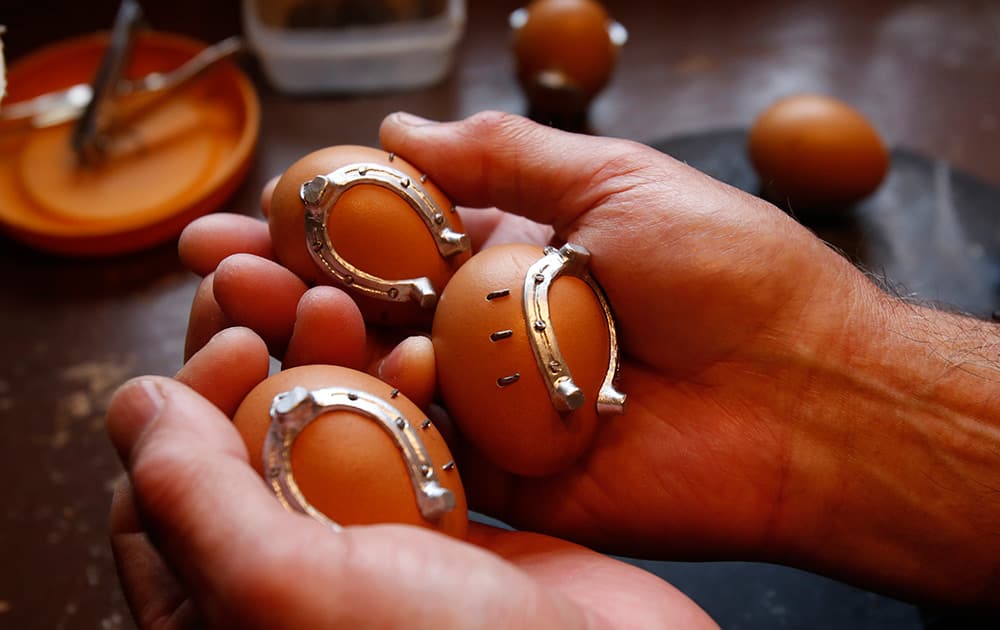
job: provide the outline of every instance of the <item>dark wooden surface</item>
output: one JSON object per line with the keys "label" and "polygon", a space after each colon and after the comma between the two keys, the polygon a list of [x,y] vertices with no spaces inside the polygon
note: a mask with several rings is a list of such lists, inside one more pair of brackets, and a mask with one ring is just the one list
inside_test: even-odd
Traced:
{"label": "dark wooden surface", "polygon": [[[761,109],[783,94],[817,90],[850,101],[873,121],[892,147],[917,163],[954,172],[985,196],[974,203],[956,195],[954,212],[988,241],[997,241],[995,188],[1000,182],[1000,3],[984,1],[915,2],[802,0],[794,2],[607,2],[613,15],[628,27],[631,35],[612,83],[594,104],[591,121],[593,132],[651,142],[683,154],[684,146],[667,140],[680,136],[701,137],[698,154],[709,165],[738,149],[738,143],[704,144],[717,129],[745,129]],[[96,261],[68,260],[32,252],[11,241],[0,239],[0,419],[0,628],[112,628],[132,626],[117,583],[104,532],[111,487],[121,470],[103,433],[103,415],[110,393],[124,378],[143,373],[171,374],[179,367],[188,307],[198,280],[179,265],[172,243],[132,256]],[[400,108],[435,119],[454,119],[488,108],[524,112],[507,49],[506,15],[518,2],[473,2],[455,71],[442,85],[416,91],[368,96],[294,98],[277,93],[262,80],[252,59],[245,64],[259,87],[263,115],[258,154],[248,179],[226,208],[255,215],[260,186],[308,150],[341,143],[376,144],[379,119]],[[740,563],[687,564],[643,563],[682,587],[728,628],[799,627],[920,628],[918,609],[837,583],[779,567]],[[904,188],[891,229],[908,235],[893,255],[905,257],[909,283],[962,284],[968,273],[996,269],[991,249],[960,251],[931,224],[907,220],[906,204],[925,189]],[[42,44],[109,26],[117,2],[62,3],[54,0],[14,1],[0,8],[9,62]],[[213,40],[240,30],[235,2],[143,2],[153,26]],[[867,238],[858,222],[822,230],[845,251],[864,246],[879,260],[888,260],[884,242]],[[931,259],[936,255],[986,258],[982,267],[942,268]],[[995,276],[972,283],[984,292],[982,312],[997,295]]]}

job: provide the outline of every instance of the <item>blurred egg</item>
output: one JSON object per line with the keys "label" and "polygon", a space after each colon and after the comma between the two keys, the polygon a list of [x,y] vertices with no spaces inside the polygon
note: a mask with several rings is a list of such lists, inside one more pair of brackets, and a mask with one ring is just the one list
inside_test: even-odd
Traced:
{"label": "blurred egg", "polygon": [[516,60],[518,81],[535,109],[560,111],[585,108],[594,96],[604,88],[612,73],[618,57],[618,50],[628,36],[625,29],[610,18],[602,5],[594,0],[534,0],[528,6],[513,13],[510,20],[513,31],[513,52]]}
{"label": "blurred egg", "polygon": [[549,475],[568,468],[590,445],[597,426],[596,398],[609,367],[610,351],[608,323],[597,296],[586,282],[569,274],[556,277],[547,293],[552,327],[567,367],[584,396],[584,404],[573,411],[560,412],[555,409],[529,341],[523,296],[526,273],[543,255],[543,247],[524,244],[492,246],[476,255],[457,272],[443,294],[434,319],[432,333],[440,394],[449,412],[465,437],[485,456],[501,469],[523,475]]}
{"label": "blurred egg", "polygon": [[751,127],[749,142],[750,159],[760,179],[764,196],[781,206],[792,210],[833,209],[846,206],[871,194],[885,177],[889,164],[888,152],[877,131],[863,115],[847,104],[829,97],[812,94],[800,94],[781,99],[766,109]]}
{"label": "blurred egg", "polygon": [[[457,233],[464,232],[461,220],[450,201],[437,187],[406,161],[380,150],[363,146],[344,145],[325,148],[306,155],[286,170],[279,180],[272,196],[268,220],[276,258],[307,282],[334,284],[352,292],[368,322],[402,325],[428,325],[432,316],[432,309],[412,301],[391,301],[363,293],[357,288],[332,276],[312,258],[305,225],[306,207],[299,195],[303,184],[349,165],[367,163],[392,168],[406,176],[405,187],[425,191],[440,213],[440,224]],[[456,269],[470,257],[469,250],[443,257],[424,220],[402,195],[403,183],[394,190],[371,183],[361,183],[345,190],[329,211],[326,227],[333,248],[342,258],[361,271],[387,281],[427,278],[438,296]]]}
{"label": "blurred egg", "polygon": [[437,430],[414,404],[387,384],[367,374],[339,366],[309,365],[281,371],[262,382],[249,393],[234,416],[234,423],[246,443],[252,466],[264,477],[263,451],[271,420],[269,413],[274,397],[298,386],[310,390],[337,387],[368,393],[381,399],[396,409],[415,431],[429,456],[439,484],[453,493],[456,506],[438,518],[428,520],[421,512],[401,449],[380,422],[354,409],[337,409],[322,414],[304,428],[291,445],[291,463],[294,479],[306,500],[317,510],[340,525],[384,523],[403,523],[431,528],[456,537],[464,537],[467,527],[467,509],[463,486],[448,447]]}

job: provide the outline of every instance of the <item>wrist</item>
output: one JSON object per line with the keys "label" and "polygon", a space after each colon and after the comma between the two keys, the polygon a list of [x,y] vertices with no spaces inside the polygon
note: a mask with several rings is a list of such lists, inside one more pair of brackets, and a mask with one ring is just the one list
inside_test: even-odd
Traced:
{"label": "wrist", "polygon": [[844,301],[842,329],[813,351],[805,350],[794,359],[798,392],[788,414],[788,472],[772,523],[772,538],[782,559],[905,596],[996,607],[1000,604],[1000,498],[1000,367],[997,362],[1000,337],[992,324],[912,305],[885,295],[861,279],[852,300]]}

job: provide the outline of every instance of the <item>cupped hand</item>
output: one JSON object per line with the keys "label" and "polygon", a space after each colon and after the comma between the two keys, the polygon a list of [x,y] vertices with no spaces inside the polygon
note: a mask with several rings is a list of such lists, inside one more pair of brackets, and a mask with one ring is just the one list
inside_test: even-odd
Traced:
{"label": "cupped hand", "polygon": [[[546,478],[519,478],[502,472],[471,451],[457,452],[472,506],[518,527],[563,537],[606,551],[648,557],[738,557],[803,563],[803,546],[822,538],[821,517],[843,478],[839,436],[816,411],[810,382],[824,370],[820,357],[835,361],[848,355],[852,321],[874,300],[875,288],[844,259],[774,206],[719,182],[641,143],[563,133],[510,114],[484,113],[460,122],[439,124],[396,113],[383,121],[381,143],[429,175],[462,209],[474,243],[570,241],[591,251],[591,271],[603,287],[616,314],[623,354],[620,388],[630,396],[626,415],[602,420],[593,447],[569,472]],[[310,287],[271,259],[266,225],[251,218],[232,216],[207,218],[192,225],[181,240],[181,255],[194,270],[208,274],[193,306],[188,348],[190,354],[220,328],[234,323],[251,327],[263,336],[272,352],[290,364],[308,347],[311,361],[327,362],[328,331],[359,317],[344,294],[328,287]],[[424,339],[392,352],[394,371],[378,370],[396,338],[380,344],[370,328],[368,338],[334,335],[355,351],[343,363],[372,369],[388,380],[407,373],[424,383],[429,357],[417,358],[410,350],[427,347]]]}
{"label": "cupped hand", "polygon": [[112,543],[126,595],[139,627],[344,628],[425,627],[495,628],[712,627],[713,623],[696,605],[666,583],[634,567],[564,541],[537,534],[474,525],[467,543],[415,527],[395,525],[348,527],[338,534],[305,516],[285,511],[248,463],[246,449],[229,418],[248,391],[268,374],[266,344],[248,329],[232,328],[212,337],[174,379],[143,376],[124,385],[114,396],[108,415],[108,431],[129,475],[117,488],[112,514]]}
{"label": "cupped hand", "polygon": [[497,472],[477,458],[467,458],[465,476],[474,505],[517,526],[571,538],[602,549],[643,556],[750,557],[781,559],[787,551],[786,528],[795,521],[798,495],[806,494],[797,471],[813,463],[825,436],[810,434],[803,417],[800,387],[810,376],[816,354],[842,352],[847,305],[866,301],[874,288],[844,259],[775,207],[715,180],[647,146],[628,141],[563,133],[508,114],[484,113],[456,123],[433,123],[398,113],[385,119],[380,142],[424,171],[461,206],[498,208],[553,227],[556,240],[581,244],[591,252],[591,271],[604,289],[615,312],[623,354],[620,388],[630,396],[626,415],[602,420],[593,448],[567,473],[543,479],[517,479]]}

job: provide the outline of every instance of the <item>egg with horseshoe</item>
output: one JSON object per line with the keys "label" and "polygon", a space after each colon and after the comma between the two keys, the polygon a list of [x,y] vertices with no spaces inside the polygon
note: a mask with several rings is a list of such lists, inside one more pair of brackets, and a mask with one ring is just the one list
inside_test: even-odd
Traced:
{"label": "egg with horseshoe", "polygon": [[378,324],[426,327],[431,321],[437,300],[452,275],[470,256],[470,243],[455,207],[439,188],[417,169],[396,155],[365,146],[342,145],[324,148],[300,158],[282,174],[271,197],[268,223],[276,259],[306,282],[332,284],[348,291],[355,299],[367,321]]}
{"label": "egg with horseshoe", "polygon": [[589,251],[571,243],[558,249],[526,244],[509,244],[490,247],[472,257],[452,278],[439,301],[433,323],[432,334],[441,399],[462,433],[494,466],[522,476],[554,475],[570,466],[591,446],[601,415],[624,413],[625,395],[617,389],[619,358],[617,336],[609,303],[588,270]]}
{"label": "egg with horseshoe", "polygon": [[304,513],[337,530],[346,525],[382,523],[403,523],[424,527],[464,539],[468,524],[466,499],[455,461],[440,433],[418,407],[393,387],[368,374],[339,366],[307,364],[279,372],[257,385],[244,399],[234,416],[234,424],[247,446],[251,463],[287,510]]}

